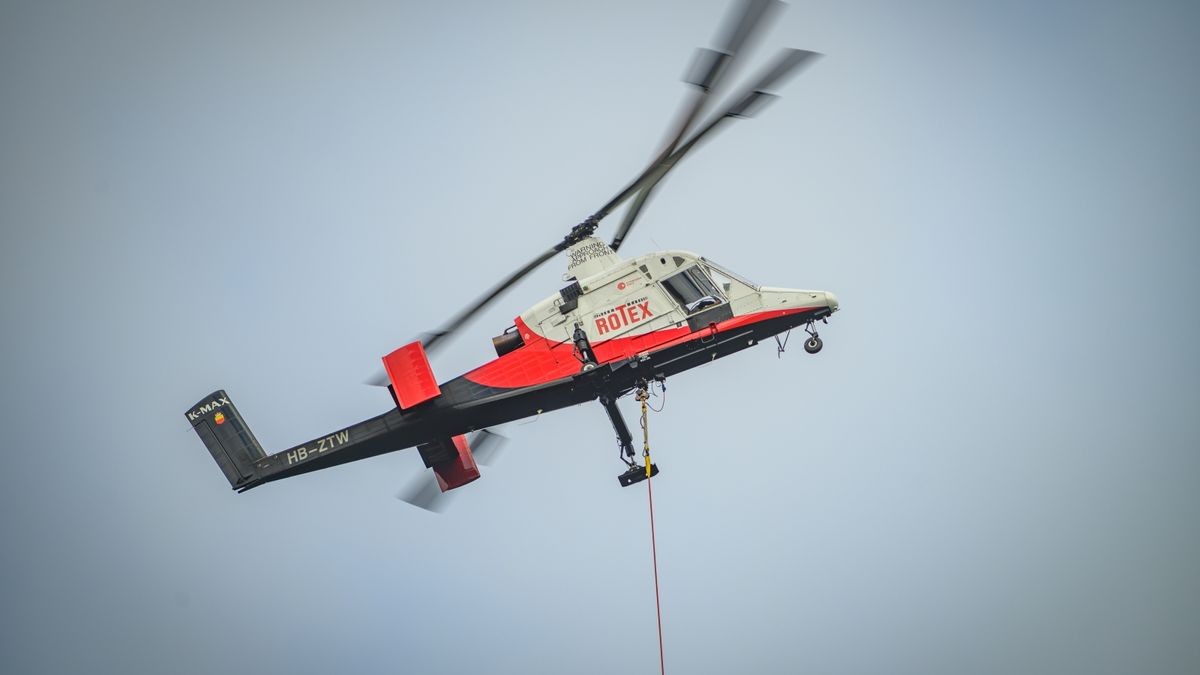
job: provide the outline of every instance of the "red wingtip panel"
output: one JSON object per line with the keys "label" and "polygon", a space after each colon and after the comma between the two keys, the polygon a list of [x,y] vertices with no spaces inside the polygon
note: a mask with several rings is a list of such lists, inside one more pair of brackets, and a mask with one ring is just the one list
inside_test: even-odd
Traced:
{"label": "red wingtip panel", "polygon": [[464,435],[453,436],[452,441],[458,452],[457,457],[433,468],[440,488],[444,492],[461,486],[480,478],[480,473]]}
{"label": "red wingtip panel", "polygon": [[383,358],[383,363],[401,408],[408,409],[442,394],[434,376],[422,343],[418,341],[399,348]]}

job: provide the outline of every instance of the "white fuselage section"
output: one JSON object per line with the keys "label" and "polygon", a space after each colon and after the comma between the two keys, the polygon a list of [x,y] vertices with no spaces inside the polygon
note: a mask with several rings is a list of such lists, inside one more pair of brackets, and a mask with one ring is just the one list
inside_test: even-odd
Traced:
{"label": "white fuselage section", "polygon": [[726,316],[742,316],[770,310],[822,307],[837,310],[837,298],[828,292],[757,286],[696,254],[684,251],[663,251],[627,260],[620,259],[603,241],[589,237],[567,250],[570,263],[568,272],[580,286],[575,308],[563,312],[562,306],[570,307],[569,294],[559,293],[538,303],[520,316],[526,327],[552,342],[569,342],[577,323],[581,325],[592,344],[686,325],[691,317],[701,312],[726,305]]}

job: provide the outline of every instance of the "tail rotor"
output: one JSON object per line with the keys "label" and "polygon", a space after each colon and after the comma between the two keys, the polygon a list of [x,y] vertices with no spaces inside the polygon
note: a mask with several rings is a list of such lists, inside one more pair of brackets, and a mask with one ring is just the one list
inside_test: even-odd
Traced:
{"label": "tail rotor", "polygon": [[[435,476],[432,471],[425,471],[412,479],[395,497],[399,500],[433,513],[443,513],[453,500],[453,491],[442,491]],[[503,447],[507,442],[508,438],[487,429],[483,429],[472,434],[468,442],[475,459],[480,465],[491,466],[499,459]]]}

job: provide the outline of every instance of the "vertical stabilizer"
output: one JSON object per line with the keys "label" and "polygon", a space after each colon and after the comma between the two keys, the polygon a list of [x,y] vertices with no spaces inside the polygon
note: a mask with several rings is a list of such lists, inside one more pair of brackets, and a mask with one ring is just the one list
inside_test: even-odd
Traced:
{"label": "vertical stabilizer", "polygon": [[267,456],[224,390],[218,390],[201,400],[186,413],[187,418],[223,472],[233,488],[237,489],[252,481],[255,476],[255,463]]}

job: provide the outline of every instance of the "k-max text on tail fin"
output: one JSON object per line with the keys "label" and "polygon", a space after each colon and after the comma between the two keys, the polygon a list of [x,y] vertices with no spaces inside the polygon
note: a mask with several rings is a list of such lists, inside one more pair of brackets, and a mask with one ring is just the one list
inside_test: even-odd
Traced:
{"label": "k-max text on tail fin", "polygon": [[186,413],[187,418],[235,490],[253,481],[255,477],[255,463],[267,456],[224,390],[218,390],[201,400]]}

